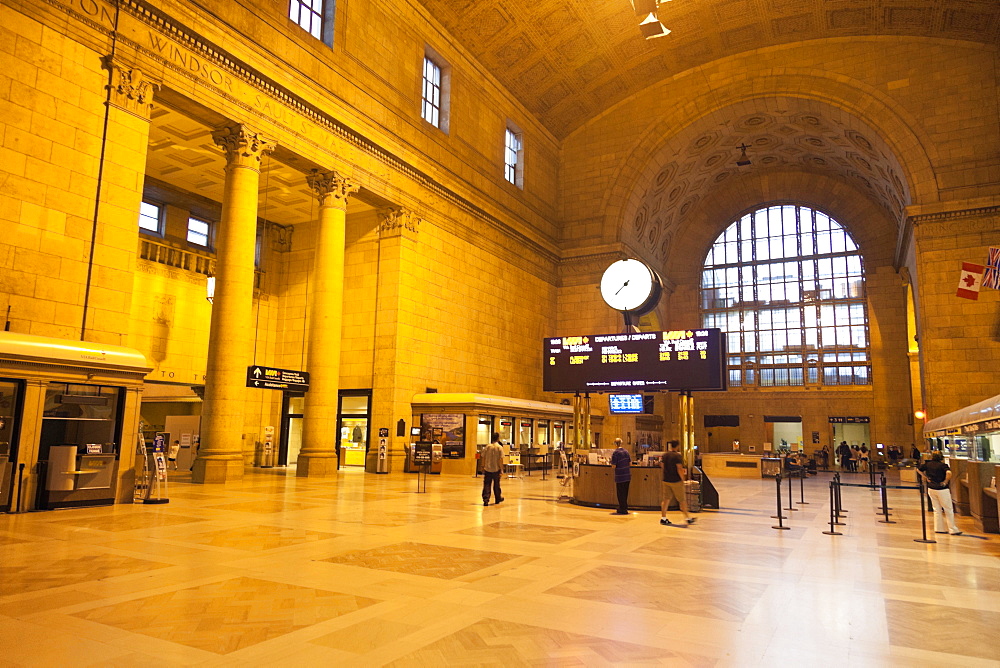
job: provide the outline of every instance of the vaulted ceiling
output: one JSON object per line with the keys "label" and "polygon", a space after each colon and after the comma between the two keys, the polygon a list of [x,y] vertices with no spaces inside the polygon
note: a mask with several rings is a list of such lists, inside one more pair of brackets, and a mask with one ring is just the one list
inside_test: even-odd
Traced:
{"label": "vaulted ceiling", "polygon": [[1000,0],[668,0],[659,6],[660,21],[673,32],[668,36],[647,41],[641,37],[630,0],[420,0],[445,28],[532,111],[558,137],[563,137],[612,105],[657,82],[716,59],[764,47],[830,37],[894,35],[946,38],[993,44],[1000,44]]}

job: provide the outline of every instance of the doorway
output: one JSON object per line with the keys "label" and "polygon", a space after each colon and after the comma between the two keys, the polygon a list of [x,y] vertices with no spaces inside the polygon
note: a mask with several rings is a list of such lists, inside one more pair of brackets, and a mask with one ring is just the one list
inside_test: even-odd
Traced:
{"label": "doorway", "polygon": [[279,437],[279,454],[278,463],[285,466],[296,465],[298,456],[301,448],[304,411],[304,393],[285,393],[283,397],[281,431]]}
{"label": "doorway", "polygon": [[18,426],[20,422],[20,408],[22,401],[22,382],[15,380],[0,380],[0,511],[9,512],[13,501],[18,444]]}
{"label": "doorway", "polygon": [[357,467],[364,467],[369,446],[369,431],[371,396],[371,390],[341,390],[339,394],[338,411],[338,466]]}

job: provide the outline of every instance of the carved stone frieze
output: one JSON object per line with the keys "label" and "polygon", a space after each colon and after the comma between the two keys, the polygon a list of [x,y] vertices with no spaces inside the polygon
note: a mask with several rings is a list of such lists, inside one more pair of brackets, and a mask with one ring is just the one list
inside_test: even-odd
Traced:
{"label": "carved stone frieze", "polygon": [[406,231],[416,234],[419,230],[419,226],[422,220],[414,211],[400,207],[386,207],[378,210],[380,222],[378,230],[381,235],[396,235],[401,234]]}
{"label": "carved stone frieze", "polygon": [[263,155],[272,152],[276,146],[275,142],[269,138],[245,125],[238,124],[231,126],[224,126],[213,131],[212,137],[216,144],[225,151],[227,159],[227,166],[233,166],[246,167],[259,171]]}
{"label": "carved stone frieze", "polygon": [[114,61],[109,55],[102,59],[104,68],[111,72],[111,82],[109,86],[109,104],[141,117],[149,121],[152,107],[153,96],[160,87],[159,83],[147,78],[139,68],[131,68]]}
{"label": "carved stone frieze", "polygon": [[343,209],[347,208],[347,199],[350,194],[359,190],[359,184],[340,173],[333,170],[322,172],[314,168],[306,178],[309,186],[317,196],[321,207],[330,206]]}

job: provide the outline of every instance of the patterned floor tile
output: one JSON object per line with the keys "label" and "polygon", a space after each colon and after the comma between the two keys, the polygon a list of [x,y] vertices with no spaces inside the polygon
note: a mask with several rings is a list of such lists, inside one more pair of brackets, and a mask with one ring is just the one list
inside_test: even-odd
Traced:
{"label": "patterned floor tile", "polygon": [[893,600],[886,600],[886,618],[891,630],[890,642],[894,645],[936,652],[994,660],[1000,664],[1000,645],[997,641],[997,631],[1000,627],[1000,613],[939,605]]}
{"label": "patterned floor tile", "polygon": [[252,551],[262,551],[324,540],[338,537],[338,534],[292,528],[265,526],[254,526],[206,532],[182,536],[181,540],[198,544]]}
{"label": "patterned floor tile", "polygon": [[637,665],[710,666],[716,663],[711,659],[686,656],[664,649],[495,619],[484,619],[406,655],[386,665],[391,666],[447,666],[451,667],[474,666],[552,666]]}
{"label": "patterned floor tile", "polygon": [[939,565],[924,560],[904,559],[881,557],[880,562],[883,580],[988,591],[1000,592],[1000,564],[996,567],[982,567],[954,564],[944,568]]}
{"label": "patterned floor tile", "polygon": [[600,566],[548,590],[544,593],[601,602],[730,621],[742,621],[766,590],[767,585],[748,583],[669,572],[645,570],[620,566]]}
{"label": "patterned floor tile", "polygon": [[76,613],[76,617],[184,645],[224,655],[330,619],[350,614],[378,602],[373,599],[326,590],[309,588],[246,577],[240,577],[221,582],[184,589]]}
{"label": "patterned floor tile", "polygon": [[408,542],[404,542],[369,550],[352,551],[322,560],[328,562],[445,579],[454,579],[519,558],[519,555]]}
{"label": "patterned floor tile", "polygon": [[493,538],[498,538],[557,544],[583,537],[595,533],[591,531],[557,526],[542,525],[501,521],[455,532],[460,534],[482,536]]}
{"label": "patterned floor tile", "polygon": [[171,565],[113,554],[81,554],[70,556],[14,555],[8,552],[0,560],[0,596],[35,591],[149,571],[167,567]]}
{"label": "patterned floor tile", "polygon": [[775,568],[783,566],[792,550],[788,548],[760,546],[741,543],[726,542],[721,540],[678,540],[668,537],[664,537],[632,551],[637,554],[653,554],[669,558],[678,558]]}
{"label": "patterned floor tile", "polygon": [[75,528],[84,528],[105,531],[115,532],[164,527],[203,521],[201,518],[190,517],[157,513],[139,513],[120,514],[105,516],[81,517],[53,522],[52,525]]}

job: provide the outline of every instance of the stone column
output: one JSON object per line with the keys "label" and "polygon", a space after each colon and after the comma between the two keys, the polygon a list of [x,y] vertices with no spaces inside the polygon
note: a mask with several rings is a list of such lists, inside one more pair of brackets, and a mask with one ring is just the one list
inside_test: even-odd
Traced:
{"label": "stone column", "polygon": [[307,369],[310,375],[310,388],[306,394],[303,424],[303,439],[297,466],[297,476],[320,477],[329,475],[337,470],[337,420],[342,326],[346,211],[348,194],[358,190],[358,185],[336,171],[322,172],[314,169],[306,180],[319,199],[319,218],[311,284],[307,339]]}
{"label": "stone column", "polygon": [[[412,322],[414,306],[422,302],[419,295],[427,286],[413,284],[412,271],[418,252],[418,232],[422,219],[413,211],[399,207],[379,209],[379,271],[377,287],[377,302],[379,311],[377,315],[375,337],[375,357],[372,404],[372,427],[390,426],[389,454],[392,471],[402,471],[412,420],[411,399],[417,388],[412,364],[406,361],[408,351],[413,349],[413,340],[401,323]],[[373,447],[366,461],[366,470],[375,471],[377,452]],[[397,437],[395,427],[399,418],[406,420],[406,435]]]}
{"label": "stone column", "polygon": [[107,97],[107,124],[94,243],[92,251],[93,264],[86,278],[86,310],[81,327],[81,338],[88,341],[117,345],[128,345],[127,337],[132,307],[133,276],[139,241],[138,216],[143,190],[153,96],[160,86],[144,74],[140,69],[122,61],[120,57],[106,56],[101,63],[108,72]]}
{"label": "stone column", "polygon": [[246,126],[234,125],[213,131],[213,139],[226,153],[227,162],[221,216],[216,236],[216,281],[207,358],[207,372],[199,454],[194,464],[193,481],[200,483],[221,483],[242,478],[244,469],[244,445],[243,441],[246,368],[252,364],[253,342],[256,334],[252,314],[258,195],[261,157],[274,149],[274,143]]}

